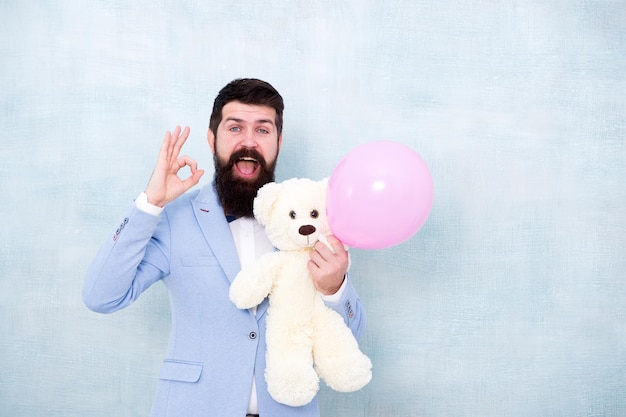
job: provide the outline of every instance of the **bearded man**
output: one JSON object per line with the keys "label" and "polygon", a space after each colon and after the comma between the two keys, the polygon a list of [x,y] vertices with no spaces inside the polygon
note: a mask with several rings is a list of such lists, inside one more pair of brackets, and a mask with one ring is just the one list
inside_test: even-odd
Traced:
{"label": "bearded man", "polygon": [[[168,348],[159,375],[157,391],[150,416],[207,416],[319,416],[317,398],[303,407],[291,407],[275,402],[268,393],[264,378],[265,360],[265,321],[268,299],[254,309],[239,311],[229,299],[229,286],[239,270],[274,249],[253,216],[253,200],[259,188],[274,179],[274,171],[282,142],[283,98],[269,83],[256,79],[237,79],[226,85],[215,98],[207,136],[215,166],[214,181],[198,190],[188,191],[200,181],[204,173],[189,156],[180,156],[181,148],[189,136],[191,129],[177,127],[165,135],[154,170],[147,187],[135,200],[120,224],[101,247],[86,273],[82,300],[95,312],[110,313],[130,305],[148,288],[159,280],[166,285],[170,299],[172,323]],[[330,235],[331,250],[319,242],[312,253],[309,265],[315,285],[327,304],[341,315],[358,340],[364,333],[366,318],[358,297],[347,276],[348,256],[341,242]],[[191,174],[183,179],[177,175],[183,167],[189,167]]]}

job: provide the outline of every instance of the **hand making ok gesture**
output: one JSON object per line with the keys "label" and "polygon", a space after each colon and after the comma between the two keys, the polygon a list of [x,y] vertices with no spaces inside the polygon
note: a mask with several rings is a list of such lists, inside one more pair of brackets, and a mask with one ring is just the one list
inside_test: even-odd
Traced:
{"label": "hand making ok gesture", "polygon": [[[176,126],[173,132],[167,131],[159,152],[158,160],[145,192],[148,198],[148,202],[157,206],[162,207],[175,199],[197,184],[205,171],[197,169],[197,164],[194,160],[187,156],[179,156],[182,147],[189,135],[190,131],[190,127],[186,127],[181,131],[181,126]],[[178,172],[186,166],[190,167],[191,175],[185,179],[179,178]]]}

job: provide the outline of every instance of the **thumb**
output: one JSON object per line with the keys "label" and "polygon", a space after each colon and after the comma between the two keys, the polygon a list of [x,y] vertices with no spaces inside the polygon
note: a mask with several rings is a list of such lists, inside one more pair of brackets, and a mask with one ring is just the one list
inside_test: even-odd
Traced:
{"label": "thumb", "polygon": [[204,174],[204,170],[199,169],[195,171],[192,175],[183,181],[184,186],[185,190],[188,190],[194,186],[197,185],[201,178]]}

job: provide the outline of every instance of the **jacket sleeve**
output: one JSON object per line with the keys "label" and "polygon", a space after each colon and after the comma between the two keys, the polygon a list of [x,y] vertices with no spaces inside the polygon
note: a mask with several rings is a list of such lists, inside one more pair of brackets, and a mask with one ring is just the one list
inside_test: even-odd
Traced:
{"label": "jacket sleeve", "polygon": [[148,287],[169,273],[169,234],[166,215],[156,216],[140,210],[133,205],[116,229],[100,248],[87,271],[82,294],[83,300],[87,307],[94,311],[102,313],[111,313],[132,304]]}
{"label": "jacket sleeve", "polygon": [[357,341],[360,341],[365,333],[367,321],[366,313],[356,291],[353,286],[348,275],[346,275],[346,286],[339,301],[335,302],[325,302],[327,306],[331,308],[341,315],[348,326],[351,330]]}

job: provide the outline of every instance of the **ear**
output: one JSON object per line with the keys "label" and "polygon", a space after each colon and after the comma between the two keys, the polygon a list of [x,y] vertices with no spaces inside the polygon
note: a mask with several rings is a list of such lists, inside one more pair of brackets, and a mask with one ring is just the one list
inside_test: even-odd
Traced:
{"label": "ear", "polygon": [[211,129],[208,129],[207,136],[207,138],[212,154],[216,155],[215,154],[215,137]]}
{"label": "ear", "polygon": [[262,226],[266,226],[269,221],[275,205],[282,191],[282,185],[275,182],[270,182],[261,187],[258,191],[253,203],[254,205],[253,211],[256,218]]}
{"label": "ear", "polygon": [[328,190],[328,186],[329,178],[327,177],[317,181],[318,190],[320,190],[321,194],[323,197],[323,203],[325,207],[326,205]]}

